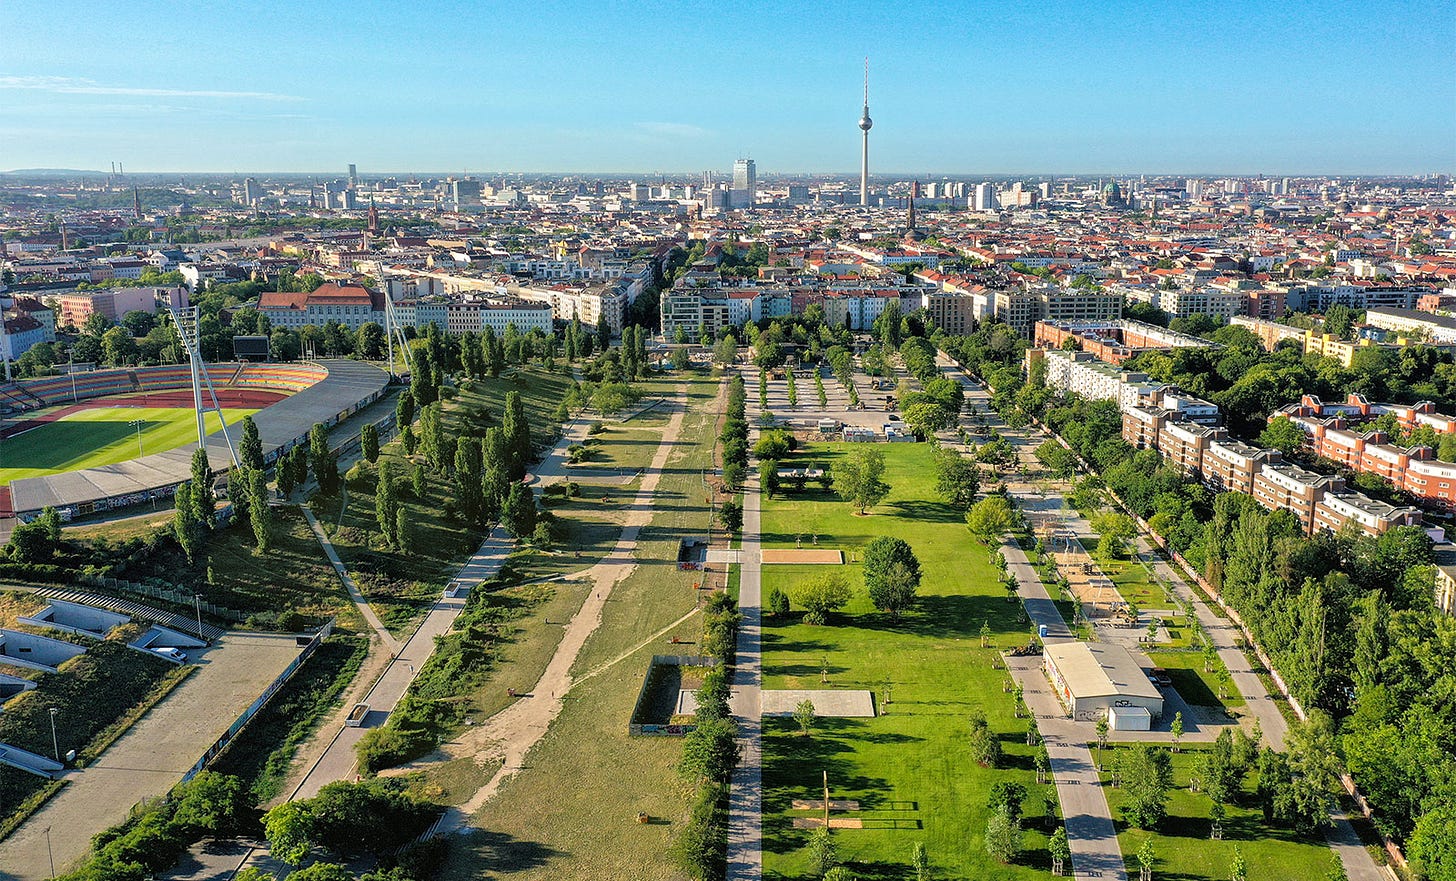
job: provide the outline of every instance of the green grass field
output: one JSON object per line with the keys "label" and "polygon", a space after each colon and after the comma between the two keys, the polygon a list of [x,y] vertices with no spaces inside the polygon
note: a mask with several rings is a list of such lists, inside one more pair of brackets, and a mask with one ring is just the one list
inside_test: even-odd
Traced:
{"label": "green grass field", "polygon": [[[0,486],[19,479],[60,473],[116,463],[136,458],[141,454],[153,454],[177,448],[195,440],[195,415],[191,409],[118,407],[87,409],[35,428],[0,442]],[[257,409],[227,409],[223,411],[229,425],[237,424],[246,416],[255,413]],[[217,431],[222,425],[216,414],[207,414],[207,431]],[[131,424],[135,420],[142,420],[139,449],[137,427]]]}
{"label": "green grass field", "polygon": [[[794,547],[795,536],[818,533],[820,546],[855,551],[879,534],[901,537],[911,544],[924,570],[917,607],[896,621],[870,607],[858,565],[837,567],[856,591],[850,605],[823,626],[804,625],[797,610],[781,620],[764,619],[763,688],[861,688],[881,693],[888,678],[892,699],[885,713],[873,719],[821,720],[812,737],[800,737],[791,720],[766,721],[764,741],[764,878],[813,879],[804,830],[792,829],[792,798],[813,798],[827,770],[833,797],[860,800],[866,828],[835,833],[840,854],[857,878],[911,878],[909,860],[914,843],[924,842],[938,879],[1013,879],[1045,877],[1049,864],[1040,798],[1054,796],[1051,785],[1036,785],[1032,748],[1025,745],[1026,720],[1014,718],[1012,698],[1001,689],[1007,673],[990,667],[995,651],[1026,640],[1017,605],[1007,602],[983,547],[971,538],[959,513],[936,499],[930,447],[923,444],[878,445],[885,455],[891,494],[863,518],[833,493],[812,489],[766,501],[762,523],[764,547]],[[1027,785],[1025,853],[1016,865],[1003,865],[987,854],[984,843],[989,788],[999,780]],[[983,769],[969,756],[968,716],[983,711],[1006,751],[1002,768]],[[763,567],[763,590],[779,587],[793,594],[796,583],[829,567],[772,565]],[[812,445],[794,460],[836,463],[848,445]],[[994,635],[992,648],[981,648],[978,634],[984,620]],[[821,684],[821,666],[828,661],[828,685]]]}
{"label": "green grass field", "polygon": [[[1126,799],[1124,790],[1105,785],[1104,791],[1113,813],[1121,848],[1131,878],[1137,876],[1136,854],[1150,836],[1158,859],[1153,878],[1186,881],[1218,881],[1228,878],[1235,846],[1241,847],[1251,878],[1323,879],[1335,858],[1323,840],[1304,841],[1289,830],[1264,824],[1261,810],[1254,805],[1254,773],[1249,774],[1237,797],[1239,804],[1227,805],[1222,840],[1209,840],[1211,802],[1205,793],[1189,791],[1190,776],[1202,747],[1185,747],[1173,757],[1174,787],[1169,794],[1168,815],[1155,832],[1129,826],[1120,813]],[[1109,773],[1102,774],[1103,781],[1111,780]]]}

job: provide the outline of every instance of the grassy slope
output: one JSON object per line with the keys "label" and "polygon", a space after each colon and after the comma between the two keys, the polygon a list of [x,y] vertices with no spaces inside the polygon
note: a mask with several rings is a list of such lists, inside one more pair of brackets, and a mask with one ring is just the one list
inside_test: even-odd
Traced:
{"label": "grassy slope", "polygon": [[[767,724],[765,746],[765,878],[811,878],[805,831],[789,829],[790,798],[812,798],[826,770],[834,797],[860,799],[874,828],[837,833],[840,852],[860,878],[906,878],[912,844],[924,841],[940,878],[1033,878],[1042,874],[1026,866],[1003,866],[986,854],[983,841],[989,785],[1000,780],[1023,782],[1037,796],[1052,788],[1035,786],[1025,721],[1014,719],[1010,697],[1001,690],[1006,673],[990,669],[993,650],[979,648],[978,632],[985,619],[1004,649],[1025,633],[988,563],[986,550],[971,539],[958,513],[936,500],[929,447],[907,444],[878,446],[886,456],[890,496],[863,519],[833,494],[813,490],[767,503],[763,523],[765,547],[793,547],[796,534],[818,534],[820,546],[856,550],[878,534],[902,536],[914,547],[924,572],[919,607],[897,624],[870,608],[856,564],[839,568],[856,590],[855,600],[826,627],[799,624],[797,613],[784,623],[768,622],[764,632],[764,688],[825,687],[878,689],[887,675],[894,685],[888,713],[875,719],[823,721],[814,737],[800,738],[785,721]],[[1006,769],[985,770],[970,759],[966,745],[967,717],[974,710],[984,711],[1007,751]],[[763,588],[782,587],[793,593],[793,584],[825,567],[765,566]],[[1049,866],[1039,821],[1026,837],[1028,866]],[[801,460],[831,462],[843,454],[846,444],[818,445],[799,455]],[[828,657],[829,685],[820,686],[820,666]]]}
{"label": "grassy slope", "polygon": [[[141,433],[142,453],[149,454],[163,452],[196,440],[194,412],[188,409],[120,407],[87,409],[0,442],[0,485],[22,478],[46,475],[127,461],[138,456],[137,430],[129,422],[140,419],[146,421]],[[256,413],[257,409],[225,409],[228,425],[240,423],[244,416]],[[215,415],[208,414],[208,431],[217,430],[221,424]]]}

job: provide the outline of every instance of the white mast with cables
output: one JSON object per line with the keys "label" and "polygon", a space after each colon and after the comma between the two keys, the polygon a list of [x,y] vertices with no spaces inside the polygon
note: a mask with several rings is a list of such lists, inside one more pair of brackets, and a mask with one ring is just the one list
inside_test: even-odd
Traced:
{"label": "white mast with cables", "polygon": [[[234,466],[239,465],[239,460],[228,433],[228,428],[210,376],[200,353],[198,328],[199,308],[195,306],[176,308],[167,300],[166,307],[185,349],[189,364],[198,437],[198,447],[205,450],[207,434],[205,416],[206,412],[216,412],[219,418],[222,436]],[[205,383],[211,402],[211,407],[204,407],[202,388]]]}

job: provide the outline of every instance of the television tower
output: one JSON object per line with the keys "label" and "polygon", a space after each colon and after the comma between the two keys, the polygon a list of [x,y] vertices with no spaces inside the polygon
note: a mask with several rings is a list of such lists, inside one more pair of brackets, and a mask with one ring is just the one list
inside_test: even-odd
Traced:
{"label": "television tower", "polygon": [[860,203],[863,207],[868,205],[869,188],[868,177],[869,172],[868,151],[868,136],[873,124],[868,108],[868,60],[866,57],[865,62],[864,85],[864,103],[862,115],[857,125],[862,132],[862,155],[860,189]]}

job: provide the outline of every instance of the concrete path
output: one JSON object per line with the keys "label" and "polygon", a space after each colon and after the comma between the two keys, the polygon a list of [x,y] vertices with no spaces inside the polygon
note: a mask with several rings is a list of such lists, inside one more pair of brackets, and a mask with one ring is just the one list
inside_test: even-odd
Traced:
{"label": "concrete path", "polygon": [[[1139,559],[1154,564],[1156,574],[1177,594],[1193,602],[1197,617],[1210,637],[1234,684],[1245,701],[1248,709],[1259,722],[1265,743],[1275,749],[1284,749],[1288,725],[1278,706],[1250,666],[1248,659],[1235,643],[1240,633],[1235,625],[1218,615],[1192,591],[1175,568],[1152,552],[1148,540],[1140,535],[1138,539]],[[1390,874],[1378,865],[1364,847],[1345,813],[1337,809],[1331,812],[1332,826],[1325,832],[1329,845],[1339,856],[1351,881],[1389,881]],[[1032,428],[1013,430],[1006,427],[990,407],[989,394],[967,378],[943,353],[937,353],[937,364],[943,376],[957,380],[965,387],[967,404],[986,414],[987,424],[994,426],[1017,449],[1019,458],[1025,459],[1046,436]],[[1032,499],[1040,499],[1033,487],[1009,485],[1019,504],[1031,503],[1031,507],[1039,507]],[[1069,840],[1073,829],[1068,825]]]}
{"label": "concrete path", "polygon": [[740,760],[730,783],[727,864],[726,881],[757,881],[762,878],[762,704],[761,681],[761,496],[755,475],[745,484],[739,591],[739,607],[743,617],[738,636],[735,668],[729,708],[739,729]]}
{"label": "concrete path", "polygon": [[[1048,752],[1072,856],[1072,867],[1075,877],[1126,881],[1126,873],[1110,808],[1101,787],[1092,755],[1086,745],[1091,725],[1079,725],[1066,717],[1042,670],[1042,657],[1007,658],[1008,671],[1022,687],[1024,699],[1034,717]],[[1033,623],[1047,626],[1046,645],[1075,641],[1037,574],[1015,542],[1006,539],[1001,549],[1008,561],[1008,570],[1018,578],[1018,594]]]}
{"label": "concrete path", "polygon": [[196,654],[200,668],[138,722],[89,767],[67,773],[68,784],[0,845],[0,881],[40,881],[51,877],[47,838],[57,871],[62,871],[88,851],[92,835],[123,821],[134,804],[164,795],[301,651],[292,634],[229,633],[213,647]]}
{"label": "concrete path", "polygon": [[570,673],[583,646],[601,624],[603,611],[614,586],[635,571],[637,543],[641,529],[651,523],[655,512],[653,502],[658,484],[676,444],[685,414],[685,388],[681,388],[654,458],[645,473],[634,503],[628,507],[621,535],[611,552],[585,573],[596,586],[566,626],[561,640],[541,677],[529,693],[490,718],[484,725],[467,731],[450,745],[451,752],[475,756],[479,760],[498,760],[502,764],[490,780],[458,808],[449,808],[436,834],[465,833],[475,831],[469,820],[497,793],[502,785],[523,768],[526,755],[538,743],[561,711],[566,694],[576,683]]}
{"label": "concrete path", "polygon": [[[442,596],[431,608],[413,635],[396,653],[380,677],[362,700],[372,708],[364,727],[353,728],[342,725],[289,796],[289,801],[312,797],[326,784],[352,777],[356,771],[355,746],[369,728],[383,724],[435,648],[436,637],[447,634],[466,604],[466,597],[448,598]],[[515,541],[502,526],[497,525],[452,580],[474,587],[495,576],[514,547]],[[538,486],[550,479],[559,479],[563,472],[567,447],[585,430],[584,422],[577,420],[568,425],[536,470],[535,482]]]}
{"label": "concrete path", "polygon": [[392,654],[397,654],[402,645],[383,624],[342,562],[326,532],[307,504],[297,506],[304,517],[347,591],[353,603],[383,646],[387,647]]}

